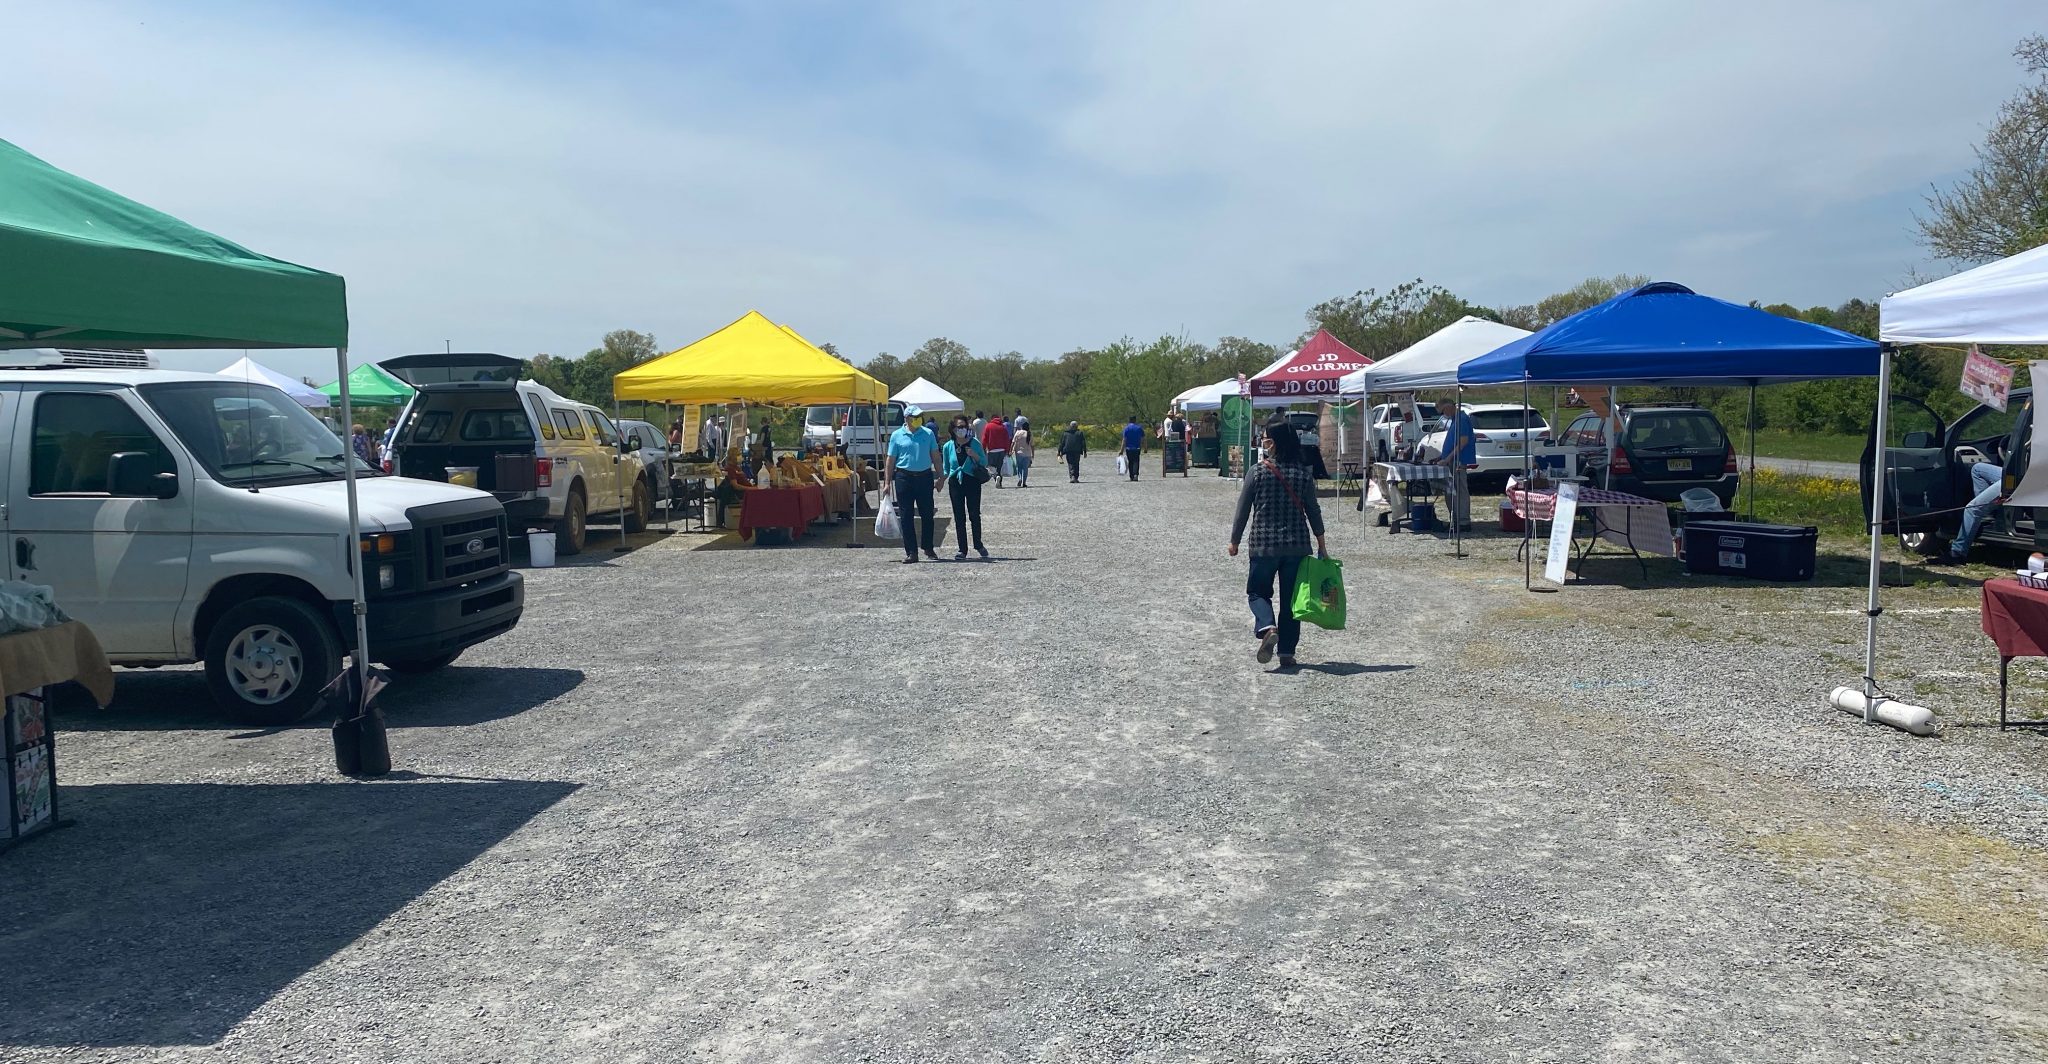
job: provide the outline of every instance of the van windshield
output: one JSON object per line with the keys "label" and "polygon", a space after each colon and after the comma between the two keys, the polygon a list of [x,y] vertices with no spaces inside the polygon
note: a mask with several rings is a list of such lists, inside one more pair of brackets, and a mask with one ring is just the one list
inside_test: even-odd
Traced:
{"label": "van windshield", "polygon": [[831,426],[835,424],[837,413],[837,408],[828,406],[815,406],[807,408],[805,424],[815,426]]}
{"label": "van windshield", "polygon": [[[303,407],[275,387],[224,380],[220,384],[199,382],[144,385],[138,390],[190,452],[217,479],[232,483],[341,478],[348,449],[342,439]],[[374,472],[365,462],[354,460],[360,475]]]}
{"label": "van windshield", "polygon": [[[851,408],[851,423],[857,427],[872,427],[874,423],[874,406],[856,406]],[[904,407],[892,404],[883,408],[883,428],[900,427],[904,422]]]}

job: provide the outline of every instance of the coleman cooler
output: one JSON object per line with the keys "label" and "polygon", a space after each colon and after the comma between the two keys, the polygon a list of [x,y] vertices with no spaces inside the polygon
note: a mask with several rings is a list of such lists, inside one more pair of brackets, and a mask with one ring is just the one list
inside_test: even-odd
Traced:
{"label": "coleman cooler", "polygon": [[1686,521],[1683,530],[1687,573],[1735,576],[1774,581],[1804,581],[1814,577],[1818,531],[1816,527],[1779,525],[1713,520]]}

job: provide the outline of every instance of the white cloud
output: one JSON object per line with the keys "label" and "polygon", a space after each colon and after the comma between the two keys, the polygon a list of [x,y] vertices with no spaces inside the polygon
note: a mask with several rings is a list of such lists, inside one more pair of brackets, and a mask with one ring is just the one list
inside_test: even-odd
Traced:
{"label": "white cloud", "polygon": [[[906,351],[931,334],[1042,356],[1127,333],[1293,337],[1305,307],[1328,296],[1423,275],[1487,303],[1530,301],[1591,274],[1650,271],[1729,298],[1812,303],[1873,294],[1920,262],[1906,214],[1919,190],[1969,162],[1969,146],[2019,77],[2007,51],[2041,17],[2017,5],[1651,5],[1583,0],[1540,5],[1224,4],[1189,1],[1057,7],[908,4],[868,15],[905,55],[856,79],[764,84],[664,13],[602,8],[619,25],[586,41],[462,47],[412,28],[288,5],[185,14],[141,2],[9,6],[0,33],[40,43],[11,57],[1,134],[54,162],[266,252],[347,274],[359,356],[439,347],[579,353],[609,328],[639,327],[681,344],[754,306],[857,354]],[[774,35],[730,47],[778,50]]]}

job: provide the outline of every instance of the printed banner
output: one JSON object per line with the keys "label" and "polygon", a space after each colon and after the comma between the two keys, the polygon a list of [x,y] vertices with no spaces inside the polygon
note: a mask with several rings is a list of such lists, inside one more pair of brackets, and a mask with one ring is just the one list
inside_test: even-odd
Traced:
{"label": "printed banner", "polygon": [[2014,367],[1998,362],[1983,354],[1976,345],[1969,347],[1963,366],[1960,388],[1963,395],[2001,412],[2006,410],[2014,371]]}

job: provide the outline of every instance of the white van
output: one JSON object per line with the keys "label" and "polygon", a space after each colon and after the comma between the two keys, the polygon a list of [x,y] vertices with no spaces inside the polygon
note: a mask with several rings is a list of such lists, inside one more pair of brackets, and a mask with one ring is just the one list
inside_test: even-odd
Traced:
{"label": "white van", "polygon": [[887,438],[906,422],[905,404],[892,400],[881,407],[882,426],[879,441],[875,430],[876,408],[873,404],[838,408],[845,413],[839,433],[839,438],[843,452],[848,458],[860,457],[878,465],[886,454]]}
{"label": "white van", "polygon": [[647,528],[655,494],[639,451],[599,408],[565,398],[536,382],[519,380],[520,360],[496,354],[455,353],[400,356],[378,364],[417,390],[399,416],[389,449],[389,471],[402,476],[446,482],[453,468],[474,468],[478,487],[499,499],[517,529],[546,528],[556,532],[558,554],[580,554],[587,542],[587,520],[594,515],[615,515],[630,533]]}
{"label": "white van", "polygon": [[349,451],[341,438],[278,388],[219,376],[155,370],[148,356],[25,351],[0,353],[0,475],[8,578],[52,586],[60,606],[92,629],[115,665],[153,666],[202,662],[215,699],[240,720],[274,725],[299,719],[338,672],[354,638],[352,565],[364,564],[370,646],[376,660],[402,673],[439,669],[468,647],[512,629],[523,611],[523,580],[508,564],[504,508],[482,492],[379,475],[358,462],[361,541],[348,543],[343,464]]}

